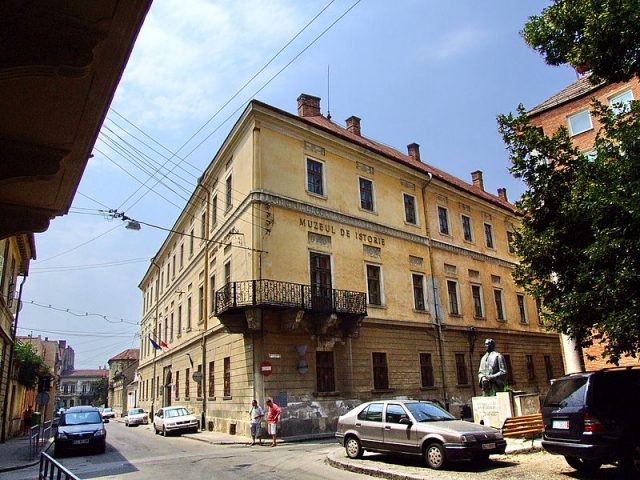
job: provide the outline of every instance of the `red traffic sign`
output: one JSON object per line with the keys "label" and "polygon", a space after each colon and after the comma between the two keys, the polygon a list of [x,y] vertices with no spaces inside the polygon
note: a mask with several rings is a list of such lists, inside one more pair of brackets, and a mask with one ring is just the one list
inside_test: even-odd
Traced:
{"label": "red traffic sign", "polygon": [[260,372],[264,375],[269,377],[272,373],[272,366],[271,362],[267,361],[263,361],[260,365]]}

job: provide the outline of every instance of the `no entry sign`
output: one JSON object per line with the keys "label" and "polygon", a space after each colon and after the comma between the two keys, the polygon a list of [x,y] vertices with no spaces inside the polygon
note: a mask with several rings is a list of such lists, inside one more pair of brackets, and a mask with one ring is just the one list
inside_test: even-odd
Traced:
{"label": "no entry sign", "polygon": [[267,361],[263,361],[260,365],[260,370],[262,374],[266,376],[270,376],[272,373],[272,366],[271,362]]}

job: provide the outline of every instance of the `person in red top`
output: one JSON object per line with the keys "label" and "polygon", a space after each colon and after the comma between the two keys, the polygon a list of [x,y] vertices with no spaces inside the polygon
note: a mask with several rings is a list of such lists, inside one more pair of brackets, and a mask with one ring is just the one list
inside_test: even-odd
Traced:
{"label": "person in red top", "polygon": [[266,402],[267,410],[267,414],[268,432],[272,437],[272,447],[276,446],[276,438],[277,424],[279,421],[281,412],[281,408],[276,404],[275,404],[271,398],[268,398]]}

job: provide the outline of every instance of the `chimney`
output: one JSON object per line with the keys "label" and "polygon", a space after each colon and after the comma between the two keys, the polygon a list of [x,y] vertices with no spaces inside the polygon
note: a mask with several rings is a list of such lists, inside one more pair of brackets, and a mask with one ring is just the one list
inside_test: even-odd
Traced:
{"label": "chimney", "polygon": [[484,191],[483,176],[483,175],[482,171],[478,170],[471,173],[472,180],[473,186],[478,188]]}
{"label": "chimney", "polygon": [[301,94],[297,99],[298,107],[298,115],[302,117],[306,117],[317,116],[321,115],[320,108],[320,104],[321,98],[305,94]]}
{"label": "chimney", "polygon": [[422,161],[420,159],[420,155],[419,144],[415,143],[410,143],[412,144],[407,145],[408,155],[414,159],[418,161]]}
{"label": "chimney", "polygon": [[507,196],[507,192],[506,188],[498,188],[497,190],[498,196],[500,199],[506,202],[508,202]]}
{"label": "chimney", "polygon": [[355,116],[350,116],[346,121],[347,129],[349,132],[359,136],[361,136],[361,127],[360,123],[361,119],[360,118]]}

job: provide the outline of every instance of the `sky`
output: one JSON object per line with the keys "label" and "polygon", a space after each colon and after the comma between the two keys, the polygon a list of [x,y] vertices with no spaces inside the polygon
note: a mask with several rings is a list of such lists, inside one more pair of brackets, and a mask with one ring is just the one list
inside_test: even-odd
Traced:
{"label": "sky", "polygon": [[518,35],[528,17],[540,13],[549,1],[473,0],[437,1],[427,0],[272,0],[155,0],[144,23],[68,215],[54,219],[46,232],[36,235],[37,260],[32,262],[23,293],[18,334],[67,340],[76,353],[75,368],[98,368],[124,349],[139,347],[138,327],[141,317],[142,295],[137,287],[167,233],[144,225],[140,231],[125,230],[124,223],[98,211],[115,209],[134,219],[169,228],[174,224],[197,182],[249,100],[254,98],[296,114],[296,100],[301,92],[321,97],[323,115],[329,107],[333,120],[342,125],[350,115],[360,116],[363,135],[406,152],[406,145],[415,142],[421,145],[421,160],[470,182],[472,170],[483,170],[485,189],[493,193],[505,186],[512,202],[522,194],[524,186],[510,175],[507,151],[497,130],[496,115],[513,111],[522,102],[527,109],[535,106],[577,79],[570,67],[550,67]]}

